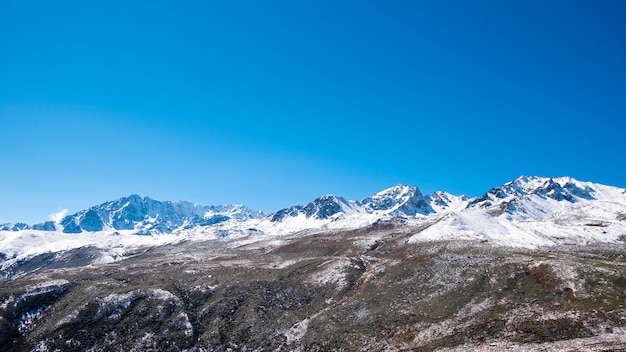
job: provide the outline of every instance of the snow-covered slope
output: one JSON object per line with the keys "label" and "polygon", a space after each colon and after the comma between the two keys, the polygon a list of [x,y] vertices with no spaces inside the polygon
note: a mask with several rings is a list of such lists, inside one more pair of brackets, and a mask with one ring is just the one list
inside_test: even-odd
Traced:
{"label": "snow-covered slope", "polygon": [[519,247],[534,247],[554,244],[553,242],[541,236],[519,228],[514,223],[492,216],[485,212],[478,209],[467,209],[464,211],[449,213],[424,230],[414,235],[409,239],[409,243],[413,243],[421,241],[437,241],[453,239],[470,240],[478,240]]}
{"label": "snow-covered slope", "polygon": [[626,238],[626,190],[614,187],[588,182],[582,182],[569,177],[554,178],[522,176],[499,187],[493,188],[481,197],[469,200],[466,209],[453,212],[441,218],[424,231],[412,237],[411,241],[459,238],[489,241],[506,245],[532,247],[562,243],[571,244],[580,244],[592,241],[611,242]]}
{"label": "snow-covered slope", "polygon": [[610,198],[614,197],[620,193],[619,189],[586,182],[581,182],[570,177],[554,178],[522,176],[501,186],[492,189],[482,196],[470,201],[469,207],[484,209],[492,215],[505,215],[510,219],[541,219],[562,208],[574,203]]}
{"label": "snow-covered slope", "polygon": [[574,244],[592,241],[611,242],[626,238],[626,190],[589,182],[582,182],[569,177],[553,178],[523,176],[517,179],[490,190],[482,196],[472,199],[439,191],[431,195],[423,195],[416,186],[397,185],[360,200],[349,200],[333,195],[322,196],[305,205],[292,206],[269,215],[249,209],[242,205],[202,206],[186,202],[164,202],[134,195],[98,205],[65,217],[57,223],[49,222],[31,226],[21,223],[0,225],[0,260],[3,269],[17,265],[44,253],[60,253],[81,248],[96,248],[92,262],[111,261],[144,248],[183,241],[198,241],[210,239],[265,239],[287,235],[305,236],[312,233],[361,228],[382,221],[395,221],[415,230],[409,241],[423,241],[461,239],[479,240],[504,245],[532,247],[562,243]]}

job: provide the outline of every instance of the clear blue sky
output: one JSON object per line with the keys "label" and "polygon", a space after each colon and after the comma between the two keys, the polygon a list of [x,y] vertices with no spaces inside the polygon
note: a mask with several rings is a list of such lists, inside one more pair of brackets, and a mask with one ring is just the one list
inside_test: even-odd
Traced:
{"label": "clear blue sky", "polygon": [[398,183],[417,185],[426,194],[439,189],[475,196],[520,175],[563,176],[626,187],[626,1],[336,1],[45,1],[3,0],[0,9],[0,222],[40,222],[65,207],[72,213],[92,205],[135,193],[161,200],[187,200],[202,204],[244,203],[252,208],[273,211],[330,193],[356,200]]}

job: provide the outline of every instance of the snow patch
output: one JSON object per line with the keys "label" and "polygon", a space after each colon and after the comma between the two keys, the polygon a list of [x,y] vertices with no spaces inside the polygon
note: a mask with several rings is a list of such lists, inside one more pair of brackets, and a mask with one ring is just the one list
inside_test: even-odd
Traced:
{"label": "snow patch", "polygon": [[180,312],[178,316],[182,325],[184,328],[184,335],[188,337],[192,336],[193,334],[193,327],[190,322],[189,319],[188,315],[184,312]]}
{"label": "snow patch", "polygon": [[318,286],[322,286],[330,284],[336,285],[338,291],[347,285],[347,282],[345,270],[350,267],[352,267],[352,263],[350,259],[346,258],[338,258],[329,260],[317,266],[324,269],[314,274],[309,278],[308,282]]}
{"label": "snow patch", "polygon": [[182,302],[179,297],[168,291],[161,289],[156,289],[151,288],[147,289],[140,289],[124,293],[110,294],[99,299],[99,307],[98,314],[102,314],[108,311],[108,318],[115,319],[121,316],[121,315],[136,299],[144,298],[168,301],[172,302],[176,306],[181,306]]}
{"label": "snow patch", "polygon": [[308,329],[309,317],[297,323],[284,333],[287,340],[287,345],[291,345],[291,344],[300,340],[306,333]]}

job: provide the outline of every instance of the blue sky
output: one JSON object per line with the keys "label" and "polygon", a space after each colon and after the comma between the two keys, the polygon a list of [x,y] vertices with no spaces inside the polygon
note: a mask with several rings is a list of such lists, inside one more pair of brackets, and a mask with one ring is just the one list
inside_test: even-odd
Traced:
{"label": "blue sky", "polygon": [[626,187],[624,131],[626,114],[626,1],[116,1],[34,1],[8,0],[0,2],[0,222],[40,222],[62,209],[74,211],[134,193],[162,200],[187,200],[202,204],[244,203],[252,208],[273,211],[330,193],[356,200],[399,183],[417,185],[426,194],[439,189],[475,196],[521,175],[563,176]]}

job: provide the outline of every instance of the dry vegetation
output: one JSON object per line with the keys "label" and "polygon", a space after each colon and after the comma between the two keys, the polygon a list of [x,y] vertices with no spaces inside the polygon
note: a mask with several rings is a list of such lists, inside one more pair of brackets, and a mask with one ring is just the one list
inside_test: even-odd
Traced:
{"label": "dry vegetation", "polygon": [[499,351],[507,349],[525,351],[626,351],[626,262],[623,245],[566,246],[534,251],[518,250],[477,242],[434,242],[407,244],[407,240],[416,230],[401,224],[386,224],[359,230],[319,234],[299,238],[234,245],[224,240],[156,248],[117,263],[93,266],[79,266],[43,271],[0,284],[0,346],[7,351],[293,351],[407,351]]}

